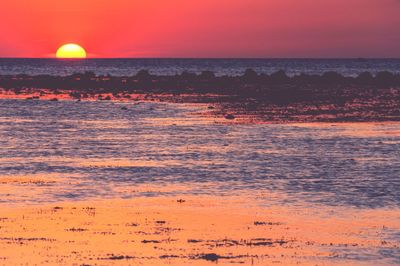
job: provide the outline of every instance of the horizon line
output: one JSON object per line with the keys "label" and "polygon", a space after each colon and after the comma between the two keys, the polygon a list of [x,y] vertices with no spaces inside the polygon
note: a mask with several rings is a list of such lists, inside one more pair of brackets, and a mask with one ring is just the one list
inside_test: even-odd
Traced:
{"label": "horizon line", "polygon": [[95,59],[93,60],[122,59],[136,60],[149,59],[162,59],[169,60],[173,59],[186,60],[377,60],[375,59],[382,60],[382,59],[389,60],[400,60],[400,57],[98,57],[76,58],[70,58],[36,57],[1,57],[0,55],[0,60],[3,59],[40,59],[61,60],[59,61],[66,60],[90,60]]}

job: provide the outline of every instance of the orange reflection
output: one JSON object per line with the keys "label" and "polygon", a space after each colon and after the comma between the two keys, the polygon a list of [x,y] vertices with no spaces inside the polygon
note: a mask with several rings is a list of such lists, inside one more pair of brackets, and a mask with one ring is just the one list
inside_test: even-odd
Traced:
{"label": "orange reflection", "polygon": [[[380,248],[395,249],[398,244],[395,240],[389,240],[387,233],[400,230],[400,210],[360,210],[322,207],[317,209],[286,207],[261,207],[255,202],[249,203],[240,198],[204,198],[191,196],[181,200],[165,197],[125,200],[96,201],[75,203],[62,203],[50,206],[9,208],[2,206],[0,222],[0,236],[1,259],[8,265],[24,263],[29,259],[29,263],[119,265],[143,264],[148,265],[181,265],[189,263],[193,265],[209,265],[213,261],[218,261],[218,265],[230,265],[234,263],[265,265],[276,263],[283,265],[301,265],[329,264],[353,265],[358,262],[344,256],[342,252],[357,253],[361,250],[375,254]],[[378,258],[380,263],[384,263],[385,259]]]}

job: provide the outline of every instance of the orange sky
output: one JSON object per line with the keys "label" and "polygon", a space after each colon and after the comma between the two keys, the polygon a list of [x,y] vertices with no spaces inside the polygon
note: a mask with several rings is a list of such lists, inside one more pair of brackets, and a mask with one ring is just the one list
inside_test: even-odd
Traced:
{"label": "orange sky", "polygon": [[400,0],[394,0],[56,0],[1,0],[0,13],[0,57],[53,57],[58,46],[73,41],[83,46],[91,57],[400,57]]}

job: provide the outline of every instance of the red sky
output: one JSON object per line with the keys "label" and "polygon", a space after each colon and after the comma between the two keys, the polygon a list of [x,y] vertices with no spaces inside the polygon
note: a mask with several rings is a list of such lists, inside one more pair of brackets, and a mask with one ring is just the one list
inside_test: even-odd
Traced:
{"label": "red sky", "polygon": [[49,57],[54,56],[56,49],[64,43],[74,42],[83,46],[91,57],[400,57],[400,0],[395,0],[1,0],[0,9],[0,57]]}

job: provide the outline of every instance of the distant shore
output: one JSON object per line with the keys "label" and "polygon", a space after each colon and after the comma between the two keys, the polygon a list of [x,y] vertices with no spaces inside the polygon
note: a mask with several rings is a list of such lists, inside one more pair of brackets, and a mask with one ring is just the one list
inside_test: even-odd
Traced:
{"label": "distant shore", "polygon": [[169,76],[152,75],[146,70],[139,71],[136,75],[120,77],[112,76],[99,76],[91,72],[66,76],[39,75],[35,76],[23,75],[6,75],[0,76],[0,98],[51,99],[55,101],[59,99],[83,100],[94,99],[99,100],[132,101],[143,100],[210,104],[210,114],[216,116],[222,116],[231,121],[248,120],[263,122],[346,122],[369,121],[400,121],[400,75],[387,72],[380,72],[375,75],[365,72],[356,77],[346,77],[334,72],[327,72],[322,75],[308,75],[304,74],[290,77],[283,71],[279,71],[270,75],[258,74],[253,69],[249,69],[241,76],[226,76],[218,77],[213,72],[205,71],[200,74],[196,74],[185,72],[179,75]]}

